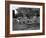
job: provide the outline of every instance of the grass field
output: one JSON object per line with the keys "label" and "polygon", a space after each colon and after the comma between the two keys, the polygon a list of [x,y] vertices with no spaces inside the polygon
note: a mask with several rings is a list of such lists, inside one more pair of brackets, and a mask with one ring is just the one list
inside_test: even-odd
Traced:
{"label": "grass field", "polygon": [[13,18],[13,30],[39,30],[40,28],[40,23],[36,23],[28,24],[24,24],[16,23],[16,22]]}

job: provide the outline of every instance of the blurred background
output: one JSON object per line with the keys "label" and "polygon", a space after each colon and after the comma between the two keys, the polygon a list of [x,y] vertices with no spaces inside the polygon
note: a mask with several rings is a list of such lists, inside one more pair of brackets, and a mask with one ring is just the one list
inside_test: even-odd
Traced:
{"label": "blurred background", "polygon": [[[46,0],[0,0],[0,38],[5,38],[5,1],[24,1],[27,2],[28,1],[28,2],[38,2],[38,3],[45,3],[45,10],[46,10]],[[45,20],[45,35],[38,35],[39,36],[9,37],[9,38],[46,38],[46,20]],[[45,13],[45,16],[46,16],[46,13]],[[45,18],[46,19],[46,17]],[[46,12],[46,11],[45,11]]]}

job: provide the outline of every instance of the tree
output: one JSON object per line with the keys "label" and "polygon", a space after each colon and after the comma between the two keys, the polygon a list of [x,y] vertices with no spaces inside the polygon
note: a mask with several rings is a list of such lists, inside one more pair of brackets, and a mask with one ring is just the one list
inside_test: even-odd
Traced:
{"label": "tree", "polygon": [[13,18],[15,18],[15,10],[12,10],[13,14]]}

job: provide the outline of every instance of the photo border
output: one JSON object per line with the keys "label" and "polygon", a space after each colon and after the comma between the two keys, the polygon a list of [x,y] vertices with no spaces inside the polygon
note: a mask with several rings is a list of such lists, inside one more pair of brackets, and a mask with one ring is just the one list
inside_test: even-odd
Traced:
{"label": "photo border", "polygon": [[[35,6],[34,5],[19,5],[19,4],[10,4],[10,34],[22,34],[22,33],[38,33],[38,32],[42,32],[42,16],[43,16],[43,12],[42,12],[42,6],[35,5]],[[16,7],[26,7],[26,8],[39,8],[40,10],[39,10],[40,11],[40,30],[22,30],[22,31],[16,31],[15,30],[13,31],[13,28],[12,25],[14,25],[12,24],[13,21],[12,20],[13,20],[12,15],[13,13],[12,13],[13,8],[16,8]],[[13,7],[13,8],[12,8]],[[15,9],[14,10],[15,10]]]}
{"label": "photo border", "polygon": [[[5,1],[5,37],[12,37],[25,36],[29,36],[40,35],[44,35],[45,33],[45,7],[44,3],[40,3],[32,2],[26,2],[14,1]],[[15,4],[28,5],[36,5],[43,6],[43,12],[42,10],[43,14],[42,19],[43,19],[42,28],[42,32],[40,33],[41,32],[37,33],[30,33],[18,34],[10,34],[10,4]]]}

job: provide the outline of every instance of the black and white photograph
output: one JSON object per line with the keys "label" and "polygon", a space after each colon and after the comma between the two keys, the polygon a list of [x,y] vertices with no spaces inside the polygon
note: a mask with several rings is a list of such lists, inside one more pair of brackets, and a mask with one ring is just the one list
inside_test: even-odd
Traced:
{"label": "black and white photograph", "polygon": [[13,28],[13,31],[16,30],[14,31],[19,30],[39,30],[40,28],[40,8],[28,8],[24,7],[20,7],[16,9],[15,7],[15,10],[12,10],[13,15],[12,19],[13,17],[13,26],[12,24]]}
{"label": "black and white photograph", "polygon": [[12,33],[18,33],[16,34],[21,33],[27,33],[25,32],[29,33],[33,33],[31,32],[35,33],[35,31],[38,32],[42,32],[42,6],[37,6],[33,5],[35,6],[31,5],[23,5],[15,4],[11,4],[10,7],[10,29],[12,32],[10,33],[14,32]]}

